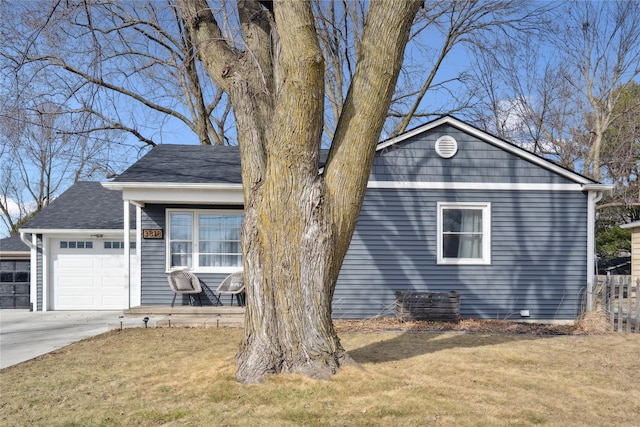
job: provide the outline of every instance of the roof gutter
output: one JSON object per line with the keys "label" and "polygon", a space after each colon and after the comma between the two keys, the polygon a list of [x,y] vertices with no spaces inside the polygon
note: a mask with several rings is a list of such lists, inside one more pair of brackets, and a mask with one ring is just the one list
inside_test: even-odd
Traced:
{"label": "roof gutter", "polygon": [[595,201],[597,202],[601,199],[604,191],[610,191],[614,189],[616,185],[610,184],[590,183],[588,184],[583,184],[582,187],[583,191],[595,191],[600,193],[599,198]]}
{"label": "roof gutter", "polygon": [[[26,245],[32,250],[34,250],[36,249],[36,245],[35,245],[29,240],[26,238],[27,231],[20,230],[19,235],[22,242]],[[31,232],[29,232],[29,234],[34,234]]]}
{"label": "roof gutter", "polygon": [[110,190],[143,189],[165,189],[169,190],[174,189],[178,190],[183,189],[204,189],[211,190],[242,191],[242,184],[238,183],[167,183],[145,182],[102,182],[101,185]]}
{"label": "roof gutter", "polygon": [[619,227],[623,229],[630,229],[640,227],[640,221],[636,221],[636,222],[629,223],[620,225]]}
{"label": "roof gutter", "polygon": [[123,230],[122,228],[114,229],[46,229],[27,229],[21,230],[21,239],[27,244],[31,247],[22,237],[23,234],[46,234],[50,235],[53,234],[76,235],[97,235],[102,236],[106,234],[122,234]]}

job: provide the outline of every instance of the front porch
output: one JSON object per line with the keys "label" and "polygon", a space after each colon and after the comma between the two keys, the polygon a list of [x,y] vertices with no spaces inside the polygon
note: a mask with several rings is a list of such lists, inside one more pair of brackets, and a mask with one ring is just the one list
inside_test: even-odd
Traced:
{"label": "front porch", "polygon": [[244,319],[245,307],[233,306],[176,306],[172,307],[168,305],[148,305],[133,307],[123,311],[124,317],[140,317],[145,316],[150,317],[161,318],[155,322],[155,326],[160,327],[180,326],[185,327],[189,326],[208,327],[244,327]]}

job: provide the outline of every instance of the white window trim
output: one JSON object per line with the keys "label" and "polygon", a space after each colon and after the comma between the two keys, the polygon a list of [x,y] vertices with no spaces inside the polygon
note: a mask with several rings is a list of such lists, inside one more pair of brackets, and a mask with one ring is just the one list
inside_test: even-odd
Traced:
{"label": "white window trim", "polygon": [[[491,265],[491,203],[443,202],[437,202],[437,264],[448,265]],[[443,227],[442,222],[444,209],[479,209],[482,211],[483,237],[483,245],[482,250],[483,258],[444,258],[442,249],[443,239]]]}
{"label": "white window trim", "polygon": [[[239,215],[244,216],[244,211],[240,210],[204,209],[188,209],[182,208],[180,209],[165,209],[165,216],[166,231],[165,242],[165,267],[166,273],[173,271],[187,269],[196,273],[232,273],[242,271],[242,266],[238,267],[227,266],[213,267],[203,267],[199,266],[199,222],[197,217],[201,214]],[[171,267],[171,224],[170,217],[172,213],[189,213],[193,215],[192,234],[192,267],[179,266]]]}

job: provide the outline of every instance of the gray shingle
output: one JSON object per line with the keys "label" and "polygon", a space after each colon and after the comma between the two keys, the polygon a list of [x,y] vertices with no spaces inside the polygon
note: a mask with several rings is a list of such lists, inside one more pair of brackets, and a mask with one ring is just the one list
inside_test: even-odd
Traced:
{"label": "gray shingle", "polygon": [[[87,229],[122,230],[124,226],[123,217],[123,207],[122,192],[105,189],[99,182],[77,182],[33,218],[23,225],[23,229]],[[131,227],[135,227],[135,217],[134,208],[130,207]]]}
{"label": "gray shingle", "polygon": [[[170,183],[210,183],[241,184],[241,163],[239,150],[237,146],[213,146],[165,144],[157,146],[117,177],[113,182],[147,182]],[[328,150],[321,150],[320,166],[322,166],[328,154]]]}
{"label": "gray shingle", "polygon": [[30,250],[28,246],[23,243],[19,236],[8,237],[0,240],[0,252],[29,252]]}
{"label": "gray shingle", "polygon": [[164,144],[155,147],[115,179],[114,182],[152,182],[175,183],[241,183],[241,167],[239,149],[235,146],[213,146]]}

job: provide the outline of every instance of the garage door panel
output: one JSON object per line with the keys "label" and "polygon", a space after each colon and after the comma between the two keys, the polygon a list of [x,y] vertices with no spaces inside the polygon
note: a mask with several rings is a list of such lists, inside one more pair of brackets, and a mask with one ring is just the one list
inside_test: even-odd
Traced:
{"label": "garage door panel", "polygon": [[86,253],[81,255],[76,255],[63,253],[59,253],[58,264],[60,268],[70,269],[89,270],[93,269],[95,260]]}
{"label": "garage door panel", "polygon": [[69,286],[70,287],[85,287],[89,286],[93,283],[94,279],[93,275],[84,273],[85,274],[80,274],[76,271],[75,274],[69,275],[71,274],[66,274],[65,276],[60,278],[60,284],[65,287]]}
{"label": "garage door panel", "polygon": [[124,309],[128,300],[124,270],[125,266],[123,249],[104,248],[102,242],[96,241],[89,247],[68,249],[60,247],[59,241],[54,241],[52,245],[54,249],[53,254],[53,309],[77,310],[96,309]]}
{"label": "garage door panel", "polygon": [[109,308],[120,307],[122,303],[122,297],[121,295],[115,296],[103,295],[101,303],[104,307]]}
{"label": "garage door panel", "polygon": [[70,307],[76,307],[80,305],[88,307],[95,307],[95,298],[90,295],[69,295],[63,294],[57,296],[56,300],[60,309],[74,309]]}
{"label": "garage door panel", "polygon": [[100,260],[102,265],[102,268],[105,269],[123,268],[123,257],[121,256],[117,257],[111,256],[101,256]]}

